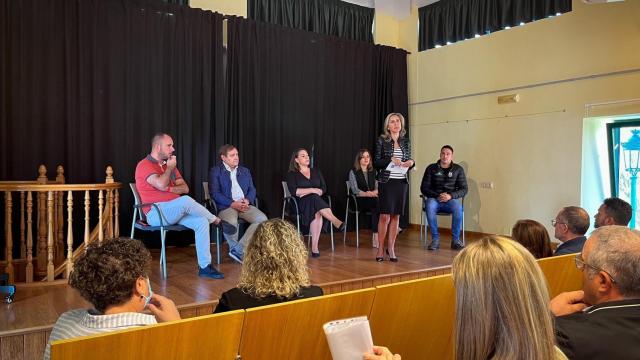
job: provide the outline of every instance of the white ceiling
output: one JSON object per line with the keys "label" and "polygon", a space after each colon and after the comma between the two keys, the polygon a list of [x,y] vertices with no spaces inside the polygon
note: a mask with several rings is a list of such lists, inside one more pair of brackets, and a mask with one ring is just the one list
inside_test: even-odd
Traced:
{"label": "white ceiling", "polygon": [[341,0],[343,1],[367,7],[374,8],[393,16],[399,20],[404,19],[410,15],[411,7],[421,7],[438,1],[440,0]]}

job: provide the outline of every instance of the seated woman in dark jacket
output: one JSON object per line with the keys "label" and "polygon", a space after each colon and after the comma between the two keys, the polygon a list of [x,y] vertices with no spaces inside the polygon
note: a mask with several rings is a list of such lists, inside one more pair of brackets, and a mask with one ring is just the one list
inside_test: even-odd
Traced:
{"label": "seated woman in dark jacket", "polygon": [[378,202],[378,195],[377,182],[375,178],[375,171],[372,164],[371,153],[366,149],[360,149],[357,154],[354,163],[354,167],[349,173],[349,186],[351,193],[357,197],[358,207],[358,211],[370,211],[372,216],[371,223],[371,228],[373,233],[372,244],[374,248],[378,248],[378,223],[379,219]]}
{"label": "seated woman in dark jacket", "polygon": [[295,227],[286,221],[279,219],[271,219],[259,225],[247,247],[238,286],[223,293],[216,308],[215,313],[255,307],[323,295],[321,287],[310,285],[309,272],[307,265],[307,251]]}
{"label": "seated woman in dark jacket", "polygon": [[309,226],[309,230],[311,237],[311,253],[312,257],[319,257],[318,243],[323,223],[323,217],[330,221],[340,232],[344,232],[344,223],[335,217],[331,209],[322,197],[326,190],[326,183],[320,171],[316,168],[310,168],[310,159],[308,153],[305,149],[301,148],[293,152],[290,162],[289,171],[287,175],[287,184],[291,195],[295,196],[298,204],[302,225]]}

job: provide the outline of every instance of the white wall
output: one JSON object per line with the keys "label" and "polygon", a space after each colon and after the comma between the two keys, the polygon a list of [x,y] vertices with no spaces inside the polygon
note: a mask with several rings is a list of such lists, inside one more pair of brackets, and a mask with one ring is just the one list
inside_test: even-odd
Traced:
{"label": "white wall", "polygon": [[[640,113],[640,101],[615,105],[588,107],[594,103],[640,98],[640,1],[593,5],[574,0],[572,12],[559,16],[436,49],[409,55],[410,119],[417,169],[412,178],[412,202],[411,223],[419,223],[420,209],[418,196],[421,176],[426,166],[436,160],[440,148],[444,143],[454,146],[456,159],[467,168],[470,190],[466,203],[465,219],[468,230],[490,233],[509,233],[516,219],[529,218],[542,222],[551,230],[549,222],[563,206],[581,204],[582,169],[597,164],[582,161],[583,141],[583,118],[613,114]],[[497,96],[512,93],[521,95],[517,104],[497,105]],[[480,189],[479,182],[494,182],[495,189]],[[400,38],[415,36],[401,30]],[[589,204],[590,215],[596,210]]]}

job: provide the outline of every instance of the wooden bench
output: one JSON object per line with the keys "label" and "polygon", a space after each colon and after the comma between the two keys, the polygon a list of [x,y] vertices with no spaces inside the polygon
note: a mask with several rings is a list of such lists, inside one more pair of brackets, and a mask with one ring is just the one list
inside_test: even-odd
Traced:
{"label": "wooden bench", "polygon": [[[170,323],[125,330],[117,332],[59,341],[52,343],[52,359],[85,358],[89,353],[93,360],[121,358],[142,358],[165,357],[184,359],[200,358],[225,359],[235,359],[238,353],[242,359],[258,360],[265,359],[332,359],[322,328],[324,323],[334,320],[359,316],[369,316],[374,343],[383,345],[407,359],[454,359],[454,325],[455,291],[451,275],[447,274],[424,279],[414,280],[279,304],[220,314],[202,316]],[[574,254],[538,260],[548,282],[550,295],[554,296],[563,291],[580,289],[582,285],[582,274],[574,265]]]}
{"label": "wooden bench", "polygon": [[359,316],[367,316],[370,312],[376,289],[365,289],[330,295],[246,310],[245,320],[240,348],[240,354],[243,359],[257,360],[266,359],[277,359],[281,360],[290,359],[326,359],[331,360],[331,354],[322,327],[324,323],[334,320]]}
{"label": "wooden bench", "polygon": [[239,310],[227,313],[203,316],[155,325],[140,327],[114,332],[56,341],[52,342],[51,351],[51,359],[79,359],[88,358],[92,360],[131,359],[198,359],[202,358],[227,360],[235,359],[238,349],[245,311]]}
{"label": "wooden bench", "polygon": [[376,295],[369,319],[374,343],[389,347],[393,352],[401,354],[404,359],[453,359],[453,333],[455,298],[455,293],[451,274],[376,287]]}
{"label": "wooden bench", "polygon": [[562,292],[578,290],[582,289],[583,284],[582,279],[582,272],[575,267],[575,254],[568,254],[570,255],[565,255],[546,258],[538,260],[538,263],[546,277],[549,291],[549,295],[551,299]]}

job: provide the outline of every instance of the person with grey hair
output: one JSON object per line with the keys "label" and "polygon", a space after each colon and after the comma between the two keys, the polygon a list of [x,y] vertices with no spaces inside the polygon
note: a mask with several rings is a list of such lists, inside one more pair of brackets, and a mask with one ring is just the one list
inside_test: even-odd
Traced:
{"label": "person with grey hair", "polygon": [[581,252],[586,240],[585,235],[590,226],[590,218],[588,213],[583,208],[575,206],[569,206],[561,209],[555,218],[551,220],[551,224],[554,228],[554,237],[562,242],[554,252],[554,256],[564,255],[568,254]]}
{"label": "person with grey hair", "polygon": [[550,308],[555,317],[556,336],[560,349],[571,359],[640,359],[640,232],[621,226],[603,226],[594,231],[586,242],[581,254],[576,254],[575,266],[583,272],[583,289],[560,294],[550,301]]}

